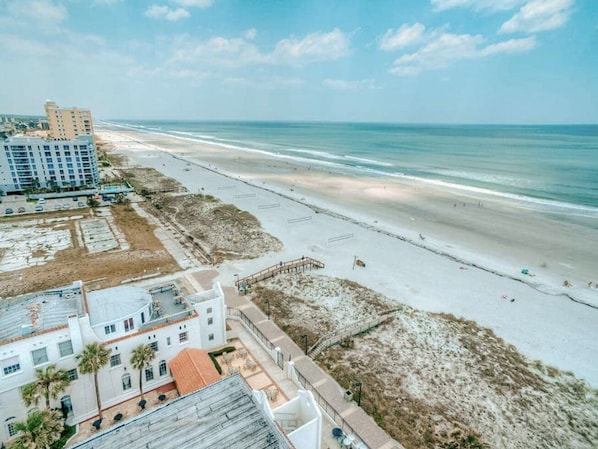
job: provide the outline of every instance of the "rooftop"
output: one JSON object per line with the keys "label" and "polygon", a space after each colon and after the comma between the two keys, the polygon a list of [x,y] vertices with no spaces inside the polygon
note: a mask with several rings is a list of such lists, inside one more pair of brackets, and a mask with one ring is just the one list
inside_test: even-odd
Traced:
{"label": "rooftop", "polygon": [[0,310],[0,343],[34,333],[47,330],[68,324],[68,317],[72,315],[79,315],[83,312],[82,299],[82,283],[78,281],[68,286],[36,293],[3,300]]}
{"label": "rooftop", "polygon": [[152,296],[146,289],[132,286],[118,286],[88,293],[88,305],[91,325],[93,326],[131,315],[148,306],[152,301]]}
{"label": "rooftop", "polygon": [[206,449],[216,447],[234,449],[293,448],[292,444],[277,426],[267,415],[262,406],[256,400],[250,388],[240,375],[232,375],[193,393],[176,399],[158,408],[152,409],[121,424],[110,428],[74,446],[73,449],[110,449],[116,447],[127,447],[127,449]]}
{"label": "rooftop", "polygon": [[170,361],[169,365],[179,394],[184,395],[197,390],[219,380],[221,377],[207,353],[201,349],[191,348],[186,348]]}

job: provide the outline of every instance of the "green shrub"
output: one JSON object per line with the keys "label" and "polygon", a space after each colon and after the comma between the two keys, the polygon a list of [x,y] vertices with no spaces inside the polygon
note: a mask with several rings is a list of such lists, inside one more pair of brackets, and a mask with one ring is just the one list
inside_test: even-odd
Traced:
{"label": "green shrub", "polygon": [[224,353],[232,352],[236,350],[237,349],[233,346],[229,346],[220,349],[216,351],[208,353],[208,354],[214,365],[219,374],[222,374],[222,369],[216,358],[216,357],[221,355]]}

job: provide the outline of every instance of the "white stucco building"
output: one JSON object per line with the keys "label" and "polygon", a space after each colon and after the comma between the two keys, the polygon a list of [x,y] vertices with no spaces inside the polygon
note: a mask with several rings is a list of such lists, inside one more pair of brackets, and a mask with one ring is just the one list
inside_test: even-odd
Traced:
{"label": "white stucco building", "polygon": [[93,376],[79,374],[76,357],[89,342],[103,342],[111,350],[110,361],[99,373],[99,384],[102,406],[109,407],[139,395],[139,371],[130,366],[131,351],[140,344],[150,344],[156,352],[155,360],[143,373],[143,390],[148,391],[173,381],[167,365],[183,348],[192,347],[209,350],[226,344],[226,312],[221,284],[215,283],[212,289],[201,293],[185,294],[174,282],[147,289],[131,286],[123,286],[87,293],[82,282],[78,281],[68,286],[35,294],[3,300],[0,318],[0,440],[5,442],[15,436],[14,423],[23,420],[34,407],[26,407],[21,396],[21,388],[35,380],[35,369],[43,369],[51,364],[68,371],[72,383],[58,399],[51,402],[51,407],[60,408],[68,415],[67,423],[74,424],[97,415]]}

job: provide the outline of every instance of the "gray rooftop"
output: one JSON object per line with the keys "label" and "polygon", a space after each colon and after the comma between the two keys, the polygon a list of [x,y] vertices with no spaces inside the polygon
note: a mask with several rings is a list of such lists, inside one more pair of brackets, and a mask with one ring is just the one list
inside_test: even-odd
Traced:
{"label": "gray rooftop", "polygon": [[122,317],[133,315],[144,307],[147,307],[152,301],[151,295],[146,289],[132,286],[120,286],[91,292],[87,294],[90,320],[91,326],[113,321]]}
{"label": "gray rooftop", "polygon": [[0,307],[0,343],[5,341],[68,324],[68,316],[73,315],[79,315],[83,313],[82,296],[82,283],[78,281],[68,286],[28,295],[2,300]]}
{"label": "gray rooftop", "polygon": [[292,449],[293,445],[276,425],[268,418],[261,405],[257,403],[248,385],[240,375],[230,376],[193,393],[179,398],[96,435],[72,447],[72,449],[111,449],[120,447],[130,449],[207,449],[216,448],[239,449],[260,449],[269,448]]}

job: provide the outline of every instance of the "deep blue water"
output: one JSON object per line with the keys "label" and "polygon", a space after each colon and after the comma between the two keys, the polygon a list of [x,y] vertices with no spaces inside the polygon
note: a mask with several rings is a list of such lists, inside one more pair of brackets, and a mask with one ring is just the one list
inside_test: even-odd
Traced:
{"label": "deep blue water", "polygon": [[579,206],[581,210],[598,208],[598,125],[544,125],[540,126],[492,125],[423,125],[356,123],[287,122],[113,121],[143,130],[169,134],[213,144],[251,151],[262,151],[278,158],[292,158],[307,164],[324,165],[333,170],[368,176],[412,177],[470,188],[481,188],[504,196],[521,196],[541,203]]}

